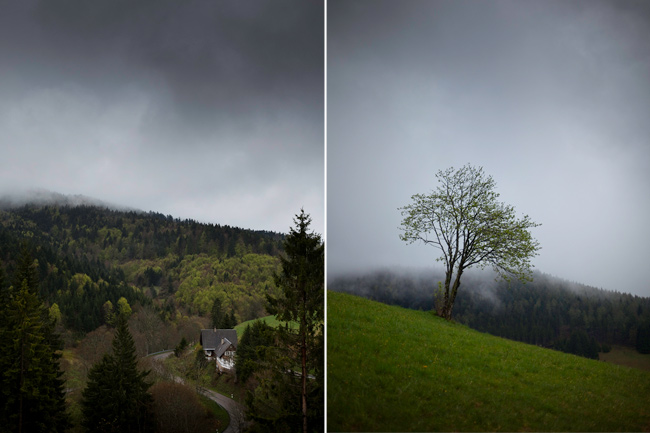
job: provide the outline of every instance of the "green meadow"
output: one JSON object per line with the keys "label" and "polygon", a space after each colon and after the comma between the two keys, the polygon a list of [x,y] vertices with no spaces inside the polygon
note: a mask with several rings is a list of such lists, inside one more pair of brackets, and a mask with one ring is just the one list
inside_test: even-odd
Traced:
{"label": "green meadow", "polygon": [[[279,326],[284,326],[286,322],[279,321],[274,315],[267,316],[251,320],[238,324],[234,329],[236,330],[238,339],[241,339],[245,330],[248,325],[252,325],[254,322],[259,320],[264,322],[271,327],[275,328]],[[295,322],[290,322],[289,324],[290,328],[297,329],[299,323]]]}
{"label": "green meadow", "polygon": [[328,431],[650,431],[650,372],[601,362],[496,337],[469,329],[465,326],[438,318],[431,313],[390,306],[354,296],[328,291],[327,403]]}

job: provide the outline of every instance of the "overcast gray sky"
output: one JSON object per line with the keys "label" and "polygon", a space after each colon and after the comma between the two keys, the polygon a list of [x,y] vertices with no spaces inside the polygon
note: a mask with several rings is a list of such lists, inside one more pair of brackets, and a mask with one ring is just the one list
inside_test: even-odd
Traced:
{"label": "overcast gray sky", "polygon": [[39,187],[64,194],[81,194],[122,205],[201,221],[287,233],[301,207],[313,217],[312,229],[324,233],[324,77],[323,2],[297,0],[263,1],[192,0],[180,2],[169,0],[56,0],[0,1],[0,193]]}
{"label": "overcast gray sky", "polygon": [[501,200],[543,225],[531,231],[543,248],[532,263],[542,272],[602,288],[650,296],[650,256],[650,2],[640,1],[521,1],[430,1],[328,0],[328,144],[327,237],[328,275],[387,266],[432,267],[439,252],[428,246],[405,244],[398,239],[401,216],[397,208],[409,203],[412,194],[429,192],[436,187],[436,171],[469,163],[482,167],[495,179]]}

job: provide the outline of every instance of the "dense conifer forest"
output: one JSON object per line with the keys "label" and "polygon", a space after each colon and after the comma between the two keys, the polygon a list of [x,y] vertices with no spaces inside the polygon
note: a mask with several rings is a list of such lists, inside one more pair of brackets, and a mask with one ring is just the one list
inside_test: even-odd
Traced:
{"label": "dense conifer forest", "polygon": [[[472,272],[465,276],[454,306],[453,319],[480,331],[515,340],[597,359],[599,351],[608,351],[613,344],[635,347],[640,353],[650,353],[650,299],[619,292],[608,291],[571,282],[538,272],[534,272],[533,281],[529,283],[495,281],[491,273]],[[328,283],[328,289],[360,295],[381,302],[421,310],[432,310],[434,306],[434,292],[437,282],[444,278],[443,273],[427,272],[410,272],[383,270],[360,275],[332,278]]]}

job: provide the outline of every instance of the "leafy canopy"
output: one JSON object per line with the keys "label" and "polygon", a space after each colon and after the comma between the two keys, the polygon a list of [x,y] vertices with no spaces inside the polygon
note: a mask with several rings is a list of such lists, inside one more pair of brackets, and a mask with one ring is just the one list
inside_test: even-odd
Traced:
{"label": "leafy canopy", "polygon": [[508,279],[513,276],[525,281],[531,279],[530,259],[537,254],[540,245],[532,236],[528,229],[541,225],[531,221],[528,214],[517,220],[514,207],[498,201],[499,194],[494,191],[496,184],[492,177],[484,174],[482,167],[477,168],[467,165],[457,170],[452,167],[436,174],[439,184],[436,190],[428,194],[416,194],[412,196],[413,203],[400,208],[403,218],[401,239],[410,244],[418,241],[439,248],[443,254],[435,260],[443,262],[448,268],[460,267],[465,269],[473,265],[490,266],[503,278]]}
{"label": "leafy canopy", "polygon": [[539,244],[532,236],[529,229],[540,225],[531,221],[527,214],[518,220],[513,207],[498,201],[499,194],[494,191],[496,184],[492,177],[484,174],[482,167],[476,168],[469,164],[455,171],[453,167],[435,174],[440,185],[429,194],[417,194],[412,196],[412,203],[401,208],[402,222],[400,239],[410,244],[419,241],[440,249],[442,253],[436,260],[444,263],[446,269],[445,282],[439,284],[442,298],[442,307],[436,306],[443,317],[451,320],[451,312],[460,282],[460,278],[465,269],[477,264],[482,268],[489,266],[501,277],[508,280],[513,276],[523,281],[532,280],[532,273],[529,260],[538,253]]}

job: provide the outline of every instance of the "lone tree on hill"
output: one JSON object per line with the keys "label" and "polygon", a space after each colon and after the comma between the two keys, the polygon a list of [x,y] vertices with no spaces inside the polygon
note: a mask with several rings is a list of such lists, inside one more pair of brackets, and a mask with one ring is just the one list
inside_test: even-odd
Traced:
{"label": "lone tree on hill", "polygon": [[541,225],[531,221],[527,215],[517,220],[513,207],[497,201],[499,194],[494,191],[496,183],[491,177],[484,174],[482,167],[476,168],[468,164],[455,171],[453,167],[435,174],[440,184],[431,194],[417,194],[412,196],[412,203],[400,208],[402,218],[400,239],[410,244],[419,241],[440,249],[443,254],[435,261],[442,261],[446,269],[444,285],[439,282],[439,290],[436,296],[436,308],[439,315],[450,321],[453,306],[463,272],[475,264],[481,267],[491,266],[499,276],[508,281],[513,276],[523,281],[531,281],[530,259],[538,254],[539,244],[531,235],[529,229]]}

